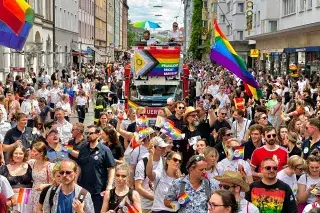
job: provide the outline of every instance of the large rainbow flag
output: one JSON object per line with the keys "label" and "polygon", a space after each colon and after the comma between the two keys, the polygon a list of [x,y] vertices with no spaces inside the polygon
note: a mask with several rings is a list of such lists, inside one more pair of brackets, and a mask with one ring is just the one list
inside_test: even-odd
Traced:
{"label": "large rainbow flag", "polygon": [[0,45],[8,47],[14,49],[18,50],[22,50],[29,34],[34,22],[34,11],[28,3],[24,0],[0,0]]}
{"label": "large rainbow flag", "polygon": [[250,72],[248,72],[245,62],[242,59],[235,51],[223,33],[218,25],[216,20],[214,20],[215,34],[215,44],[211,48],[211,52],[210,56],[211,60],[216,62],[226,68],[240,78],[244,83],[248,85],[248,88],[255,99],[258,99],[262,97],[262,92],[259,88],[259,85]]}

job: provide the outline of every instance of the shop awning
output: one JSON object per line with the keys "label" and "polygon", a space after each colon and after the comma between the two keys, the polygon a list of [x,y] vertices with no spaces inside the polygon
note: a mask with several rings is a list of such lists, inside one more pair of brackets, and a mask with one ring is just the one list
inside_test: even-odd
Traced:
{"label": "shop awning", "polygon": [[306,47],[292,48],[284,48],[284,52],[288,53],[299,52],[320,52],[320,46],[308,46],[310,47]]}

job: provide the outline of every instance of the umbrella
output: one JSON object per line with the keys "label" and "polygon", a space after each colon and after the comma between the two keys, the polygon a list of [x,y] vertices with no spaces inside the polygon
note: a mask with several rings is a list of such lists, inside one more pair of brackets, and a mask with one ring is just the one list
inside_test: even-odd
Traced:
{"label": "umbrella", "polygon": [[154,22],[152,22],[147,20],[145,21],[136,22],[132,25],[136,28],[161,28],[160,25]]}
{"label": "umbrella", "polygon": [[34,21],[34,11],[28,3],[23,0],[0,0],[0,45],[8,47],[14,49],[18,50],[22,50],[25,43],[27,39],[29,33],[33,25]]}

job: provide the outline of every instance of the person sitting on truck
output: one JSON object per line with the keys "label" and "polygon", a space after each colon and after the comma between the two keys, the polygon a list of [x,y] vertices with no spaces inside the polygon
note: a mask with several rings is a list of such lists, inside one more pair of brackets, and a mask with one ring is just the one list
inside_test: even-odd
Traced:
{"label": "person sitting on truck", "polygon": [[179,29],[178,24],[177,22],[173,22],[173,27],[172,31],[169,31],[168,36],[168,41],[171,42],[183,42],[184,40],[182,32]]}
{"label": "person sitting on truck", "polygon": [[157,40],[156,39],[151,37],[150,35],[150,31],[149,30],[145,30],[147,31],[144,31],[143,37],[144,35],[144,40],[147,41],[147,46],[151,46],[157,43]]}

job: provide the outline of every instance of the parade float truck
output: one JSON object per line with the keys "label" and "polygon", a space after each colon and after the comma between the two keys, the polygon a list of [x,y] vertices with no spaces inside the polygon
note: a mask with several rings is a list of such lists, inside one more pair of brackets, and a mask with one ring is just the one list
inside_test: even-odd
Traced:
{"label": "parade float truck", "polygon": [[183,100],[188,96],[189,90],[189,84],[188,80],[189,74],[189,70],[187,66],[183,64],[183,57],[180,46],[171,47],[167,46],[139,46],[135,47],[132,47],[132,56],[130,65],[127,65],[125,69],[125,81],[124,85],[125,103],[126,110],[131,107],[135,108],[142,106],[146,108],[146,113],[149,119],[149,125],[154,126],[159,109],[166,106],[166,102],[168,98],[172,97],[178,100]]}

